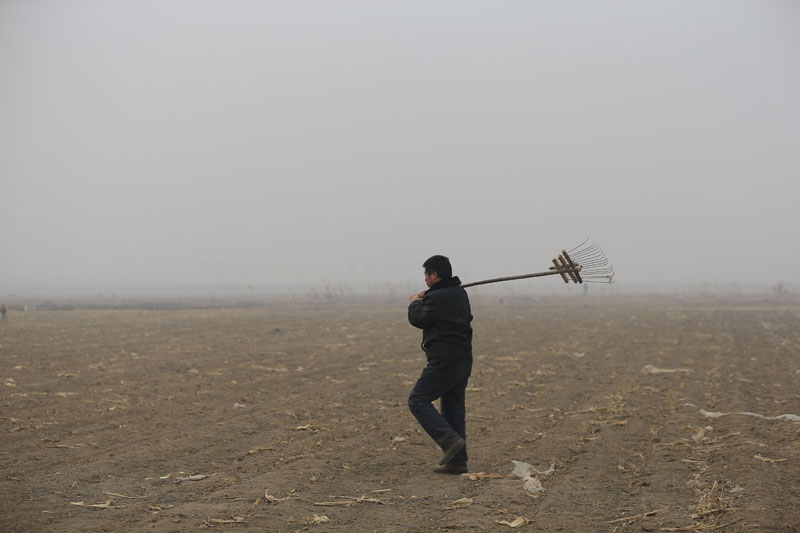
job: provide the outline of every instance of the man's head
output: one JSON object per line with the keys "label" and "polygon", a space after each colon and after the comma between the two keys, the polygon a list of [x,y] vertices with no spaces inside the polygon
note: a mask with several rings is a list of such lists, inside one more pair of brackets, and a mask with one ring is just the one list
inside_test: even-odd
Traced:
{"label": "man's head", "polygon": [[441,255],[434,255],[425,261],[423,264],[425,271],[425,282],[429,288],[440,281],[447,280],[452,277],[452,267],[448,258]]}

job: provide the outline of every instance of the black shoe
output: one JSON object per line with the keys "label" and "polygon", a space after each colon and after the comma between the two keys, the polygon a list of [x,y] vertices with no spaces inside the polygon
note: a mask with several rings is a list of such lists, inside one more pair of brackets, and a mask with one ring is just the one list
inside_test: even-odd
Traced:
{"label": "black shoe", "polygon": [[447,474],[458,475],[463,474],[469,472],[466,464],[453,463],[449,463],[442,466],[438,466],[433,468],[433,472],[441,474]]}
{"label": "black shoe", "polygon": [[444,466],[451,462],[454,457],[466,446],[466,441],[460,437],[457,437],[444,447],[444,454],[439,463],[440,466]]}

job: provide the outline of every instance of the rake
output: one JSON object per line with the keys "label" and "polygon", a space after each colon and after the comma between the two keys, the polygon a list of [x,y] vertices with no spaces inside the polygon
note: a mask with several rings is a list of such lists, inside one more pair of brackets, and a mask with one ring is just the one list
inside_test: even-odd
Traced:
{"label": "rake", "polygon": [[602,283],[613,284],[615,273],[613,266],[597,243],[589,243],[588,237],[584,242],[569,251],[563,250],[557,257],[552,259],[553,264],[548,271],[528,274],[489,279],[460,285],[464,288],[486,284],[522,279],[555,275],[560,275],[565,283]]}

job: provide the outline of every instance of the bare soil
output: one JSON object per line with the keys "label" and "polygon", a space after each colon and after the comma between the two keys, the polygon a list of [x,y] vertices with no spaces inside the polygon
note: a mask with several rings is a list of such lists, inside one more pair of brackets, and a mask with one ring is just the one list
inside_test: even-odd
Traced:
{"label": "bare soil", "polygon": [[[23,312],[14,307],[0,327],[0,530],[5,531],[426,531],[512,531],[506,523],[524,522],[519,531],[798,531],[800,527],[800,422],[780,415],[800,415],[800,300],[796,298],[614,298],[598,297],[498,300],[473,294],[475,364],[468,395],[468,436],[471,472],[507,475],[477,480],[431,473],[441,453],[407,411],[407,395],[424,364],[419,332],[406,322],[406,302],[270,301],[244,307],[129,305],[114,309],[65,306]],[[554,464],[554,474],[538,476],[544,490],[534,496],[512,472],[512,460],[525,461],[542,471]],[[700,411],[725,414],[709,418]]]}

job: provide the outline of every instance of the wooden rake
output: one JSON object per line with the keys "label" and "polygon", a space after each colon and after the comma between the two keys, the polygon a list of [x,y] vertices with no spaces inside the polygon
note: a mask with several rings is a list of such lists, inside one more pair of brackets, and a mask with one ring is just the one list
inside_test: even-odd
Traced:
{"label": "wooden rake", "polygon": [[552,259],[553,264],[548,271],[528,274],[489,279],[460,285],[464,288],[486,284],[522,279],[555,275],[560,275],[565,283],[572,282],[576,284],[589,283],[602,283],[613,284],[615,273],[613,266],[597,243],[589,243],[588,238],[583,243],[568,251],[564,250],[556,257]]}

